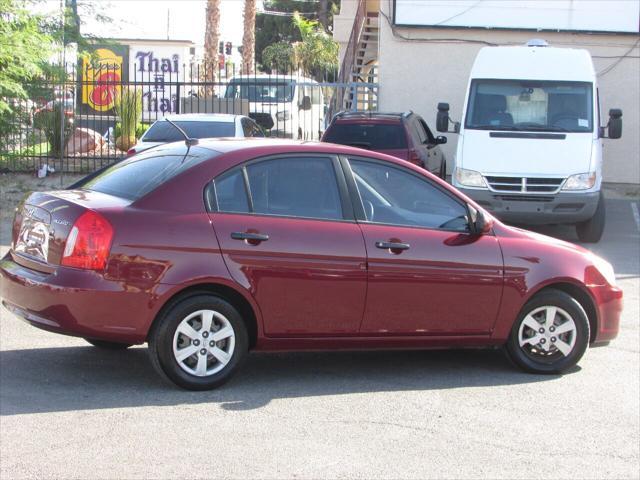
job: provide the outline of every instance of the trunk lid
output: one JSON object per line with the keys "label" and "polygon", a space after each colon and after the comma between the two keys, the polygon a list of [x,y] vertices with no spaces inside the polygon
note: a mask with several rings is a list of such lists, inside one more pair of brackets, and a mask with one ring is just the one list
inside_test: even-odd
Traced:
{"label": "trunk lid", "polygon": [[14,257],[21,264],[20,259],[27,261],[24,266],[38,270],[49,271],[47,267],[60,265],[67,238],[77,218],[87,210],[99,210],[107,208],[125,207],[130,204],[128,200],[98,192],[79,190],[62,190],[49,192],[35,192],[28,195],[17,209],[14,220],[12,241]]}

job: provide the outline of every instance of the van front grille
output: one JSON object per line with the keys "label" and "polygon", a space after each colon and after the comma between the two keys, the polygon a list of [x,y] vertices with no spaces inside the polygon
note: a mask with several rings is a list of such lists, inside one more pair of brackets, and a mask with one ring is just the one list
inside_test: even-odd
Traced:
{"label": "van front grille", "polygon": [[496,192],[542,193],[556,193],[560,188],[565,178],[524,177],[485,176],[485,179],[490,189]]}

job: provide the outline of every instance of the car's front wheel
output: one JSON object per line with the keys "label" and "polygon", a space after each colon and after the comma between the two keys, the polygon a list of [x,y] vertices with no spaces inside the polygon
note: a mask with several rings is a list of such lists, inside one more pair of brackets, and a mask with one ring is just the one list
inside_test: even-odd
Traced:
{"label": "car's front wheel", "polygon": [[584,309],[573,297],[562,291],[551,289],[542,292],[532,298],[523,308],[512,329],[506,348],[508,354],[516,365],[528,372],[548,374],[561,373],[576,365],[585,352],[589,342],[589,323]]}
{"label": "car's front wheel", "polygon": [[197,295],[183,300],[164,313],[157,321],[149,336],[149,354],[156,370],[163,376],[182,388],[193,390],[206,390],[218,387],[230,378],[246,355],[248,348],[248,334],[241,316],[235,307],[222,298],[211,295]]}

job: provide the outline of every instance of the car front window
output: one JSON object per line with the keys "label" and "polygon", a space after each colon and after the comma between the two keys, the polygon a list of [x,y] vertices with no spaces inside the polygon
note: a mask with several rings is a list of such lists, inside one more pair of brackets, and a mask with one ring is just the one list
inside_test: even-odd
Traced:
{"label": "car front window", "polygon": [[368,222],[396,225],[412,226],[459,231],[468,231],[467,207],[427,181],[398,167],[360,160],[349,160]]}
{"label": "car front window", "polygon": [[585,82],[507,80],[474,80],[471,87],[469,104],[467,114],[465,128],[470,129],[551,131],[580,132],[593,132],[592,84]]}

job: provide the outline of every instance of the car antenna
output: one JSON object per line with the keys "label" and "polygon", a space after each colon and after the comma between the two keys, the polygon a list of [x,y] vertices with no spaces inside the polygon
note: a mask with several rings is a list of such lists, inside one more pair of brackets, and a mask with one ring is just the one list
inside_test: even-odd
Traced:
{"label": "car antenna", "polygon": [[175,123],[169,119],[165,117],[165,120],[168,122],[180,132],[183,136],[184,137],[186,146],[189,147],[196,145],[199,143],[197,138],[193,138],[189,137],[183,129]]}

